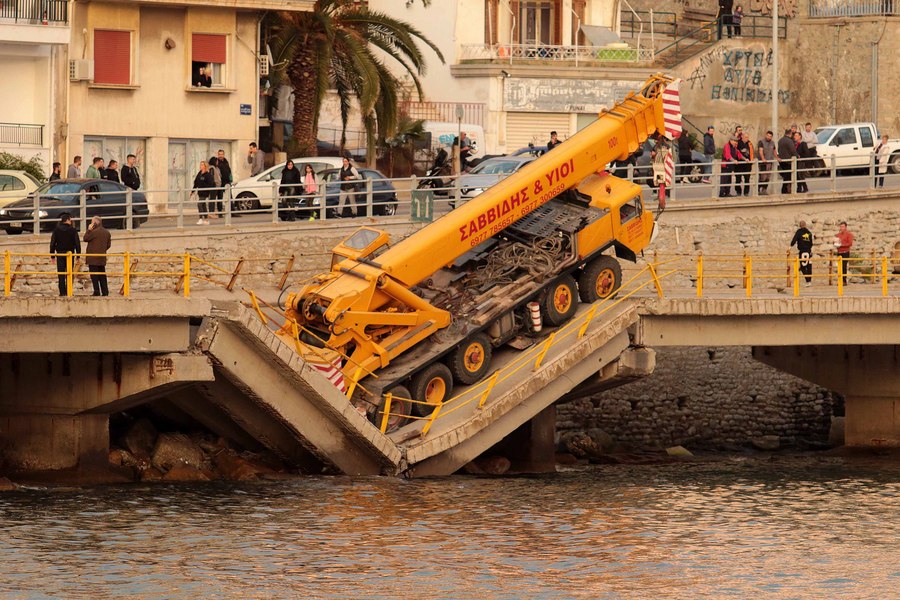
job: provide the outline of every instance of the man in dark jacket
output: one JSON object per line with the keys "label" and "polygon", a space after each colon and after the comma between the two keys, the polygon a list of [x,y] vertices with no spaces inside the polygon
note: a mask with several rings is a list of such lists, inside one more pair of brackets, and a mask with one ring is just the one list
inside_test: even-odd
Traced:
{"label": "man in dark jacket", "polygon": [[223,149],[219,149],[217,152],[217,165],[220,171],[223,186],[227,186],[233,184],[233,176],[231,168]]}
{"label": "man in dark jacket", "polygon": [[120,182],[118,170],[118,165],[117,161],[111,159],[106,169],[102,171],[101,176],[104,179],[115,182]]}
{"label": "man in dark jacket", "polygon": [[87,245],[85,261],[89,268],[93,289],[93,296],[109,296],[106,268],[107,259],[106,254],[111,245],[111,233],[102,226],[102,219],[98,216],[94,216],[83,238]]}
{"label": "man in dark jacket", "polygon": [[797,245],[799,256],[799,270],[805,277],[807,287],[811,286],[812,272],[811,252],[815,235],[806,227],[806,221],[800,220],[799,227],[792,239],[791,246]]}
{"label": "man in dark jacket", "polygon": [[52,233],[49,252],[56,255],[59,296],[67,296],[67,276],[68,268],[67,253],[81,254],[81,247],[78,233],[72,225],[71,215],[65,212],[60,215],[60,222]]}
{"label": "man in dark jacket", "polygon": [[678,158],[680,174],[684,183],[688,182],[688,176],[691,173],[693,160],[692,155],[693,145],[688,133],[684,130],[678,139]]}
{"label": "man in dark jacket", "polygon": [[705,163],[703,169],[704,177],[702,183],[710,183],[710,176],[712,172],[712,163],[715,158],[715,154],[716,150],[714,136],[714,126],[710,125],[703,137],[703,151],[705,159]]}
{"label": "man in dark jacket", "polygon": [[802,139],[802,133],[798,131],[793,134],[798,158],[797,177],[797,193],[808,193],[808,187],[806,183],[806,172],[808,165],[807,161],[810,157],[810,152],[806,143]]}
{"label": "man in dark jacket", "polygon": [[121,173],[122,183],[133,190],[138,190],[141,183],[139,172],[135,164],[136,162],[136,156],[133,154],[129,154],[126,159],[126,165],[122,167]]}
{"label": "man in dark jacket", "polygon": [[778,164],[780,175],[783,180],[783,184],[781,190],[782,195],[791,193],[791,169],[792,167],[791,158],[797,156],[797,150],[794,142],[790,135],[790,130],[785,130],[784,135],[778,142],[777,148]]}
{"label": "man in dark jacket", "polygon": [[717,26],[717,39],[721,40],[722,36],[723,24],[727,29],[727,34],[728,38],[732,38],[732,26],[733,0],[719,0],[718,3]]}

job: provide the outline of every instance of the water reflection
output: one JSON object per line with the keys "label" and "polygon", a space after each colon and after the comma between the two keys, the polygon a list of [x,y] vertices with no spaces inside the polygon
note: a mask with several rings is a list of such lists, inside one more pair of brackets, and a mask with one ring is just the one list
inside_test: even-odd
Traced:
{"label": "water reflection", "polygon": [[480,479],[459,477],[425,481],[335,478],[303,479],[248,485],[149,486],[58,491],[37,490],[0,495],[0,588],[6,592],[54,596],[279,597],[340,598],[451,597],[511,598],[570,597],[598,598],[774,595],[781,597],[890,597],[900,586],[900,466],[895,463],[859,463],[837,458],[744,459],[660,466],[606,467],[531,478]]}

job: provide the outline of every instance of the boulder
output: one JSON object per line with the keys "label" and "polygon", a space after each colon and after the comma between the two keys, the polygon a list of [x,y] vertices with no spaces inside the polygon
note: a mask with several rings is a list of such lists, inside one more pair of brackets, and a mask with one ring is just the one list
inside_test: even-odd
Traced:
{"label": "boulder", "polygon": [[204,455],[202,451],[187,435],[176,433],[163,433],[158,436],[152,455],[151,461],[153,466],[162,471],[167,471],[178,465],[188,465],[198,470],[203,467]]}
{"label": "boulder", "polygon": [[557,464],[564,465],[574,465],[578,463],[578,459],[570,453],[556,453],[555,458]]}
{"label": "boulder", "polygon": [[476,462],[485,474],[494,475],[502,475],[509,471],[511,464],[510,460],[502,456],[492,456],[476,459]]}
{"label": "boulder", "polygon": [[18,489],[18,486],[6,477],[0,477],[0,492],[7,491],[14,491]]}
{"label": "boulder", "polygon": [[162,478],[163,481],[193,482],[200,481],[211,481],[209,477],[199,469],[187,464],[180,464],[172,467]]}
{"label": "boulder", "polygon": [[140,477],[141,481],[161,481],[164,475],[163,472],[153,467],[149,467],[141,472]]}
{"label": "boulder", "polygon": [[565,450],[580,459],[586,459],[593,460],[603,455],[603,449],[589,435],[581,433],[571,437],[565,443]]}
{"label": "boulder", "polygon": [[750,439],[751,443],[756,449],[766,451],[774,451],[780,449],[780,437],[776,435],[767,435],[758,437]]}
{"label": "boulder", "polygon": [[693,455],[691,452],[682,446],[674,446],[666,449],[666,453],[670,456],[675,457],[692,457]]}
{"label": "boulder", "polygon": [[149,458],[157,441],[158,433],[156,429],[150,420],[146,418],[140,418],[134,423],[129,428],[121,439],[122,446],[134,455],[142,457]]}
{"label": "boulder", "polygon": [[614,441],[611,435],[599,428],[590,428],[586,433],[595,443],[595,444],[601,448],[603,452],[609,452],[614,445]]}
{"label": "boulder", "polygon": [[258,479],[261,475],[268,475],[274,473],[274,470],[264,465],[248,460],[237,455],[230,451],[222,451],[215,455],[213,460],[216,468],[222,478],[230,480],[242,481]]}

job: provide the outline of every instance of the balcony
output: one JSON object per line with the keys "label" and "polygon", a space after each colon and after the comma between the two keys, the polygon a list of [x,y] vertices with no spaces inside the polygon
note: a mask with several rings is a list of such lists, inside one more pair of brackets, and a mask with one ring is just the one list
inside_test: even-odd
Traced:
{"label": "balcony", "polygon": [[26,146],[43,147],[43,125],[27,124],[0,123],[0,146]]}
{"label": "balcony", "polygon": [[831,0],[811,0],[809,4],[809,18],[838,18],[884,16],[900,16],[900,3],[893,0],[843,0],[839,1]]}
{"label": "balcony", "polygon": [[621,63],[630,64],[651,63],[654,59],[653,48],[577,46],[529,45],[507,44],[471,44],[461,46],[460,63],[534,63],[555,64],[562,63],[575,65],[586,64]]}
{"label": "balcony", "polygon": [[0,0],[0,42],[9,42],[29,44],[52,44],[63,45],[69,43],[69,13],[67,0]]}

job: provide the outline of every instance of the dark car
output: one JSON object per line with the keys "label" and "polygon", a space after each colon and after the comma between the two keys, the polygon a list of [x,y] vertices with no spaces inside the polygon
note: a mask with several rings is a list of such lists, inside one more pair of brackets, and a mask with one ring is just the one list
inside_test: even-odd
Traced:
{"label": "dark car", "polygon": [[[39,207],[40,231],[52,231],[56,226],[62,212],[69,212],[72,216],[74,225],[78,228],[81,216],[81,191],[85,193],[86,220],[98,215],[103,218],[105,226],[112,228],[125,228],[127,188],[120,183],[97,179],[63,179],[44,184],[27,197],[9,204],[0,210],[0,229],[4,229],[8,234],[16,234],[34,230],[34,198],[39,195]],[[135,191],[132,195],[133,228],[147,221],[148,209],[146,199],[143,193]]]}
{"label": "dark car", "polygon": [[[377,216],[390,216],[396,212],[397,202],[396,190],[391,181],[378,171],[373,169],[358,169],[362,180],[357,182],[357,195],[353,202],[360,206],[365,206],[367,199],[368,181],[371,181],[373,213]],[[340,169],[328,169],[319,174],[325,185],[326,207],[333,208],[339,206],[340,182],[339,177]],[[330,210],[329,216],[334,216]]]}

